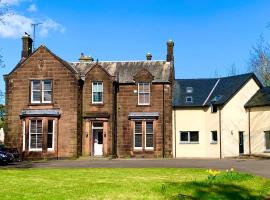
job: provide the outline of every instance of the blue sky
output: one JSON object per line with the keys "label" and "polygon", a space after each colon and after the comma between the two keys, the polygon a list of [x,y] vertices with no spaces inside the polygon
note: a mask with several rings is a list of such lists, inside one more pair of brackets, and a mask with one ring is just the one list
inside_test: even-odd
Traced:
{"label": "blue sky", "polygon": [[[184,0],[171,1],[167,0],[133,0],[117,1],[108,0],[104,1],[98,0],[60,0],[56,1],[40,0],[1,0],[9,4],[10,11],[14,14],[8,20],[8,24],[0,26],[0,53],[3,55],[6,67],[1,69],[0,76],[11,71],[20,58],[21,50],[21,35],[26,31],[31,32],[30,22],[40,22],[44,24],[37,29],[36,45],[44,44],[59,56],[68,61],[77,61],[81,52],[100,60],[144,60],[146,52],[151,52],[154,59],[160,60],[166,58],[166,42],[169,38],[175,41],[175,56],[176,78],[185,78],[213,77],[216,71],[221,75],[227,75],[233,63],[241,74],[246,72],[249,53],[261,34],[269,41],[270,29],[266,27],[270,20],[270,1],[266,0]],[[0,88],[4,89],[4,83],[1,77]]]}

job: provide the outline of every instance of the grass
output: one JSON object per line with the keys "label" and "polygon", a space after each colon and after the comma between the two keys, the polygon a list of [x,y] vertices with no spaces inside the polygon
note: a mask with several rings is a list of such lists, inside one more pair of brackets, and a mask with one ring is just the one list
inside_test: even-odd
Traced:
{"label": "grass", "polygon": [[0,179],[1,183],[0,198],[2,200],[8,199],[13,200],[52,200],[65,200],[116,199],[211,199],[264,199],[270,193],[270,180],[247,174],[238,173],[228,174],[224,171],[213,179],[209,180],[207,170],[197,169],[174,169],[170,168],[146,169],[123,169],[4,169],[0,170]]}

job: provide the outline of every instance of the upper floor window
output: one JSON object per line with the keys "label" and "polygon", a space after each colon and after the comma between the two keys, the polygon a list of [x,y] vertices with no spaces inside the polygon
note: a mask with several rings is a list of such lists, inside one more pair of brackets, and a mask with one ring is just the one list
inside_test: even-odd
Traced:
{"label": "upper floor window", "polygon": [[150,105],[150,83],[138,83],[138,105]]}
{"label": "upper floor window", "polygon": [[31,83],[31,103],[51,103],[52,101],[52,81],[50,80],[32,80]]}
{"label": "upper floor window", "polygon": [[103,103],[103,83],[101,82],[93,82],[92,85],[92,103]]}

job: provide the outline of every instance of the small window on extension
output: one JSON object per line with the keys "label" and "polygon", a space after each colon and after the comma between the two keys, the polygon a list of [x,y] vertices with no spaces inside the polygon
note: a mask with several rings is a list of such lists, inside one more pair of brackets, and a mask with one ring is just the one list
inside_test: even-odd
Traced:
{"label": "small window on extension", "polygon": [[193,87],[186,87],[186,93],[193,93]]}
{"label": "small window on extension", "polygon": [[211,106],[211,111],[212,113],[216,113],[217,111],[217,105],[216,105],[212,103]]}
{"label": "small window on extension", "polygon": [[186,103],[193,103],[193,99],[192,96],[186,96]]}

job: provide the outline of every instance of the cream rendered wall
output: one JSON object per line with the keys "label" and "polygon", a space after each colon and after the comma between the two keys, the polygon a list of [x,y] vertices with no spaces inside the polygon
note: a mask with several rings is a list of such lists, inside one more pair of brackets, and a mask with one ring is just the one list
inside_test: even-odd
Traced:
{"label": "cream rendered wall", "polygon": [[259,90],[259,86],[257,84],[254,79],[250,79],[234,97],[222,108],[221,113],[221,122],[222,120],[221,126],[222,132],[221,130],[222,144],[222,157],[230,157],[239,155],[239,131],[244,131],[244,154],[249,154],[249,148],[248,125],[248,111],[244,107],[247,101]]}
{"label": "cream rendered wall", "polygon": [[254,154],[269,156],[270,156],[270,152],[268,153],[265,152],[265,140],[264,131],[269,131],[270,129],[270,106],[265,106],[267,107],[255,107],[250,109],[250,117],[251,125],[250,123],[251,133],[251,153]]}
{"label": "cream rendered wall", "polygon": [[[219,111],[216,113],[211,113],[211,108],[203,108],[174,108],[173,113],[173,153],[174,157],[207,158],[219,158],[220,156],[219,120]],[[255,94],[259,87],[255,81],[251,78],[242,88],[221,110],[221,117],[222,157],[239,156],[239,138],[238,131],[244,131],[244,149],[245,153],[249,153],[248,136],[248,113],[244,107],[245,103]],[[180,131],[199,131],[199,144],[180,144]],[[211,144],[211,131],[217,131],[218,135],[218,144]]]}

